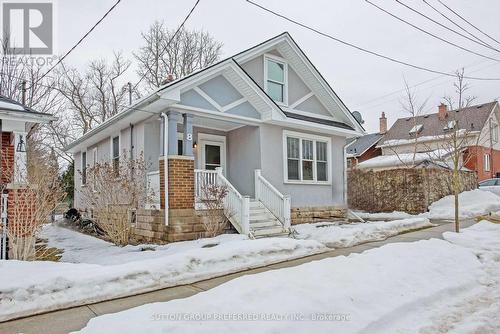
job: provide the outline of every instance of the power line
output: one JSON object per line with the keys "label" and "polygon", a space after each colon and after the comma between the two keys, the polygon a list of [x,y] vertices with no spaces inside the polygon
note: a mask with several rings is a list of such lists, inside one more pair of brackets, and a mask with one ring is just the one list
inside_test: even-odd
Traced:
{"label": "power line", "polygon": [[[358,109],[362,106],[369,105],[367,108],[375,108],[385,104],[391,102],[398,100],[400,98],[395,98],[383,101],[374,105],[370,105],[372,101],[373,102],[396,94],[406,89],[400,89],[387,94],[377,98],[372,99],[364,103],[358,105],[350,109]],[[414,88],[443,77],[444,76],[438,76],[418,83],[414,85],[410,86],[410,88]],[[498,63],[491,63],[481,68],[468,72],[471,73],[481,71],[492,66],[498,65]],[[447,81],[442,81],[434,85],[424,88],[429,89],[448,83],[450,79],[445,80]]]}
{"label": "power line", "polygon": [[[452,32],[477,44],[495,51],[500,52],[500,50],[481,40],[466,30],[462,28],[464,30],[468,33],[471,34],[475,39],[469,37],[437,21],[425,14],[404,3],[399,0],[396,0],[397,3],[405,7],[413,12],[442,27]],[[426,4],[432,8],[437,11],[434,7],[424,0],[423,0]],[[444,16],[445,15],[441,14],[439,11],[437,12]],[[475,40],[476,39],[480,40],[479,41]],[[445,18],[447,18],[446,15]],[[452,23],[454,23],[453,20]]]}
{"label": "power line", "polygon": [[[433,10],[439,14],[452,24],[460,29],[478,41],[482,43],[490,48],[494,49],[492,45],[486,42],[470,32],[468,30],[457,23],[452,19],[446,15],[441,11],[434,6],[430,4],[427,0],[423,0],[423,2]],[[445,27],[450,30],[449,28],[443,25]]]}
{"label": "power line", "polygon": [[114,9],[121,1],[122,0],[117,0],[115,4],[93,25],[90,30],[87,31],[80,40],[59,59],[50,69],[37,80],[34,84],[41,80],[57,66],[77,47],[87,38],[90,34]]}
{"label": "power line", "polygon": [[[40,81],[38,80],[32,80],[26,79],[22,77],[12,75],[8,73],[2,72],[0,72],[0,75],[8,75],[9,77],[21,80],[26,80],[26,81],[31,83],[31,87],[32,87],[36,84],[41,87],[44,87],[50,89],[54,89],[57,91],[61,92],[61,90],[60,89],[53,86],[50,86],[46,84],[41,83],[37,83]],[[152,114],[159,114],[156,112],[135,107],[131,107],[130,105],[125,105],[117,103],[116,106],[132,110],[140,111]],[[121,110],[123,111],[118,112],[114,115],[112,117],[124,111],[126,110]]]}
{"label": "power line", "polygon": [[[436,35],[426,30],[421,28],[414,24],[398,16],[379,6],[375,4],[368,0],[364,1],[373,6],[381,11],[402,22],[428,35],[445,43],[453,46],[462,50],[481,57],[492,60],[496,61],[500,61],[500,59],[490,57],[461,46]],[[410,9],[413,9],[403,4],[402,5]],[[398,0],[395,1],[401,4]]]}
{"label": "power line", "polygon": [[439,3],[464,21],[477,30],[487,37],[499,44],[500,44],[500,42],[496,39],[491,36],[479,28],[461,15],[450,7],[444,3],[440,0],[437,0]]}
{"label": "power line", "polygon": [[[181,30],[184,26],[187,21],[198,5],[200,1],[201,0],[197,0],[187,15],[167,43],[167,44],[161,53],[165,52],[168,48],[176,36]],[[134,86],[133,89],[134,91],[140,83],[146,76],[146,72],[138,81]]]}
{"label": "power line", "polygon": [[[403,65],[424,71],[432,73],[439,74],[451,77],[456,77],[455,74],[440,71],[413,64],[388,56],[367,49],[356,45],[352,43],[345,41],[326,33],[322,32],[303,23],[297,21],[284,15],[267,8],[261,5],[250,0],[244,0],[254,6],[294,24],[311,31],[317,34],[363,52]],[[473,80],[498,81],[500,78],[491,78],[469,77],[464,77],[464,79]]]}

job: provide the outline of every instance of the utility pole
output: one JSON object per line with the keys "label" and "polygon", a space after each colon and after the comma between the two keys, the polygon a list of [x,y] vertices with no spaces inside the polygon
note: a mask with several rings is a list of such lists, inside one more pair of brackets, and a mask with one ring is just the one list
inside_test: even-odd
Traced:
{"label": "utility pole", "polygon": [[128,82],[128,86],[129,98],[129,105],[132,105],[132,86],[131,82]]}
{"label": "utility pole", "polygon": [[27,84],[26,80],[23,80],[21,85],[22,95],[22,104],[25,105],[26,103],[26,82]]}

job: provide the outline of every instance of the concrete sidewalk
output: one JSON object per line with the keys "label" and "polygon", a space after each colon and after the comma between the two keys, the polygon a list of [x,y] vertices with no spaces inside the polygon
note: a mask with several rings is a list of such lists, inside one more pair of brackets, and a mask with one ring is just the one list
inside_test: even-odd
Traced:
{"label": "concrete sidewalk", "polygon": [[[91,318],[105,314],[118,312],[127,309],[149,303],[158,302],[163,302],[175,299],[185,298],[217,286],[235,278],[250,274],[294,266],[321,259],[354,253],[358,253],[390,243],[401,242],[410,242],[433,238],[442,238],[442,233],[446,231],[454,231],[454,224],[446,222],[440,222],[438,226],[426,229],[399,235],[382,241],[367,243],[348,248],[337,249],[323,253],[298,259],[283,262],[255,269],[240,272],[181,286],[171,287],[143,294],[67,309],[0,323],[0,333],[5,334],[17,333],[36,334],[64,334],[83,328]],[[472,226],[473,221],[461,222],[461,228]]]}

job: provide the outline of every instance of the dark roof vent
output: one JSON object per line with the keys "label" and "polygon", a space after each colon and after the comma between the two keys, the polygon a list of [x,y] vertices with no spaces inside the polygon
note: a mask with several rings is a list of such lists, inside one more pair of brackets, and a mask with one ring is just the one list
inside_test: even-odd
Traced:
{"label": "dark roof vent", "polygon": [[483,105],[480,105],[476,107],[478,108],[478,109],[483,107]]}
{"label": "dark roof vent", "polygon": [[427,118],[429,117],[429,114],[426,114],[422,117]]}

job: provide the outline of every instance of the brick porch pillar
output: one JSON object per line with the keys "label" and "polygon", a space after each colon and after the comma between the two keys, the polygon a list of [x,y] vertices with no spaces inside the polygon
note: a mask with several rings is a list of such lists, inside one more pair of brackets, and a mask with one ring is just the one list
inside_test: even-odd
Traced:
{"label": "brick porch pillar", "polygon": [[[190,156],[168,156],[168,201],[169,209],[194,209],[194,157]],[[160,196],[161,208],[165,209],[165,203],[164,184],[165,180],[164,171],[164,157],[160,157],[159,163],[160,175]]]}

